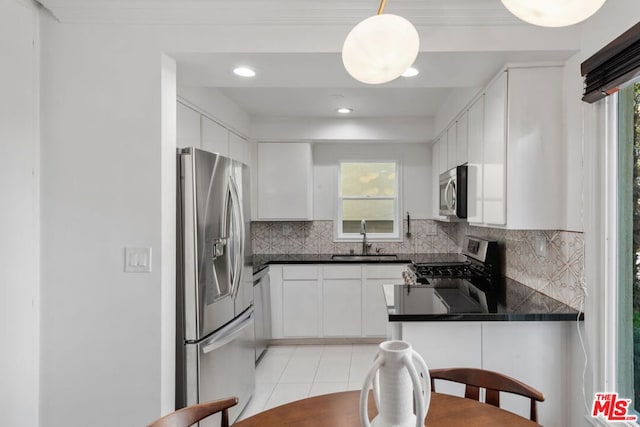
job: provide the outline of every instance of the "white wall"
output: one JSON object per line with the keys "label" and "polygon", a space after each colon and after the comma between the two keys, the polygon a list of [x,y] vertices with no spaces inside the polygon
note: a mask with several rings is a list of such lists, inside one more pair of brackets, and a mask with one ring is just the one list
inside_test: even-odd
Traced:
{"label": "white wall", "polygon": [[384,143],[348,143],[315,143],[313,147],[314,179],[313,195],[314,199],[314,220],[333,220],[335,216],[335,205],[337,194],[337,181],[339,162],[343,160],[398,160],[402,163],[403,206],[401,211],[404,215],[408,210],[414,219],[431,219],[431,176],[431,146],[425,143],[420,144]]}
{"label": "white wall", "polygon": [[[42,260],[41,427],[84,426],[143,426],[161,414],[163,402],[170,399],[162,369],[174,344],[163,340],[163,318],[171,304],[162,285],[175,276],[170,264],[164,265],[173,242],[165,238],[172,229],[163,230],[163,223],[168,223],[166,202],[175,186],[175,174],[163,169],[168,141],[162,139],[161,102],[161,51],[139,35],[100,27],[61,25],[48,16],[42,16]],[[124,247],[152,247],[152,273],[124,273]]]}
{"label": "white wall", "polygon": [[2,99],[0,107],[0,188],[0,340],[2,347],[0,354],[0,425],[8,427],[37,426],[39,417],[38,401],[39,371],[39,315],[40,297],[39,180],[40,176],[38,123],[39,117],[38,81],[39,69],[38,10],[31,0],[0,0],[0,88]]}

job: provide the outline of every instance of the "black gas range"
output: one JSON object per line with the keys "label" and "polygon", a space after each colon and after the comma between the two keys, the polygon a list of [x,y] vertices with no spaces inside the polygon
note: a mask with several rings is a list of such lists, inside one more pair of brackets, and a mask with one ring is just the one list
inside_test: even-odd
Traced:
{"label": "black gas range", "polygon": [[501,268],[500,267],[499,245],[496,241],[488,240],[472,236],[465,236],[464,240],[462,253],[465,257],[465,261],[415,263],[410,267],[415,276],[415,282],[422,284],[429,284],[432,279],[456,279],[479,280],[499,281]]}
{"label": "black gas range", "polygon": [[[412,299],[413,303],[417,303],[416,299],[423,292],[427,298],[424,304],[428,304],[429,290],[419,288],[432,288],[441,299],[448,313],[463,312],[490,312],[496,310],[501,292],[502,286],[499,246],[497,242],[472,236],[465,236],[462,253],[464,260],[444,262],[417,262],[410,266],[410,272],[403,275],[405,282],[405,291],[399,291],[399,298]],[[411,292],[411,287],[416,287],[415,292]]]}

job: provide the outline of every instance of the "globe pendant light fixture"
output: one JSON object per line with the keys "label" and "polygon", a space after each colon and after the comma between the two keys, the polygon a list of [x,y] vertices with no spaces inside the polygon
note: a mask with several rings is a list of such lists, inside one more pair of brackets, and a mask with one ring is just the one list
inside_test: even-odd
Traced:
{"label": "globe pendant light fixture", "polygon": [[398,77],[413,64],[417,56],[419,48],[419,37],[416,29],[409,21],[402,17],[391,14],[382,14],[387,0],[382,0],[377,14],[362,21],[353,28],[345,39],[342,51],[342,59],[347,72],[358,81],[369,84],[380,84],[393,80]]}
{"label": "globe pendant light fixture", "polygon": [[572,25],[580,22],[590,17],[604,4],[606,0],[501,0],[503,4],[509,11],[522,20],[535,25],[547,27],[560,27]]}

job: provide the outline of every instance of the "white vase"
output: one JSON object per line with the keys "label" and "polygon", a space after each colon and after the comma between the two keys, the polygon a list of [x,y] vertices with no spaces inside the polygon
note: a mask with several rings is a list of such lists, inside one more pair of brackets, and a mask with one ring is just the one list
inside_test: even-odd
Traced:
{"label": "white vase", "polygon": [[[412,349],[410,344],[404,341],[398,341],[394,340],[381,343],[373,364],[365,380],[360,397],[360,406],[361,426],[366,427],[423,427],[431,396],[431,388],[428,368],[420,355]],[[373,385],[374,398],[378,414],[371,423],[368,418],[368,396],[371,385]],[[424,381],[420,381],[419,371],[423,374]],[[414,398],[415,402],[416,413],[414,413]]]}

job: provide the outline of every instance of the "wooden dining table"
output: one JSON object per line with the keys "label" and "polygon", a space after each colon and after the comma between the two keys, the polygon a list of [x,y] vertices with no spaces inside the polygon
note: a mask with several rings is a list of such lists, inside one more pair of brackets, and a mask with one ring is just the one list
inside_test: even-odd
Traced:
{"label": "wooden dining table", "polygon": [[[360,391],[348,391],[322,395],[308,398],[285,404],[260,413],[235,423],[232,427],[266,427],[275,426],[322,427],[360,427],[359,405]],[[539,426],[535,422],[494,406],[473,400],[440,393],[432,392],[430,404],[425,423],[426,427],[453,427],[457,426],[474,427],[526,427]],[[369,399],[369,415],[370,421],[376,414],[376,409],[370,392]]]}

